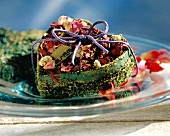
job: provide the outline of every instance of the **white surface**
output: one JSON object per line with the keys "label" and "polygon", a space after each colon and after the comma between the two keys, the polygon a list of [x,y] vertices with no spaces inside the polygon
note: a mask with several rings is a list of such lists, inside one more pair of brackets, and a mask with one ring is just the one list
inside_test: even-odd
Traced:
{"label": "white surface", "polygon": [[0,126],[1,132],[0,130],[0,135],[3,136],[47,136],[45,135],[52,136],[80,136],[88,136],[86,135],[93,136],[124,136],[122,135],[129,136],[148,136],[146,135],[153,136],[169,136],[170,134],[170,121],[158,122],[151,123],[147,121],[148,122],[124,122],[100,123],[73,123],[43,124],[26,124],[8,125],[4,125]]}
{"label": "white surface", "polygon": [[148,125],[141,129],[137,130],[138,131],[125,135],[128,136],[148,136],[146,135],[151,136],[170,136],[170,121],[166,122],[162,122],[152,123]]}
{"label": "white surface", "polygon": [[88,136],[86,135],[95,136],[148,136],[170,136],[170,103],[158,104],[158,105],[145,108],[128,112],[118,113],[113,113],[102,115],[96,117],[80,120],[77,118],[75,118],[77,121],[70,120],[66,118],[64,119],[54,118],[56,117],[50,118],[41,118],[19,117],[15,117],[0,115],[0,136],[47,136],[45,135],[52,136]]}

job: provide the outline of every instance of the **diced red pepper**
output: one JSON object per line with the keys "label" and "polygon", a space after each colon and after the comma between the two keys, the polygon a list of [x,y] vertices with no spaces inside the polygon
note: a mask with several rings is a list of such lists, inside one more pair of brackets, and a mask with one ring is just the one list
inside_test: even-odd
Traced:
{"label": "diced red pepper", "polygon": [[55,76],[55,74],[54,73],[50,71],[50,77],[56,82],[58,82],[59,78],[60,77]]}
{"label": "diced red pepper", "polygon": [[125,82],[120,85],[121,87],[126,85],[128,81]]}
{"label": "diced red pepper", "polygon": [[115,98],[115,94],[113,92],[114,88],[114,84],[111,82],[110,81],[111,87],[111,88],[107,90],[101,90],[99,91],[102,95],[110,100],[114,100]]}
{"label": "diced red pepper", "polygon": [[151,63],[149,67],[150,71],[150,73],[153,72],[158,72],[163,70],[165,68],[162,68],[158,63],[152,62],[154,63]]}
{"label": "diced red pepper", "polygon": [[56,45],[52,42],[47,42],[46,44],[46,48],[47,48],[49,53],[52,53],[54,50],[54,46]]}
{"label": "diced red pepper", "polygon": [[39,49],[39,54],[40,54],[44,56],[48,53],[43,49]]}
{"label": "diced red pepper", "polygon": [[136,56],[136,59],[138,63],[142,60],[140,56]]}

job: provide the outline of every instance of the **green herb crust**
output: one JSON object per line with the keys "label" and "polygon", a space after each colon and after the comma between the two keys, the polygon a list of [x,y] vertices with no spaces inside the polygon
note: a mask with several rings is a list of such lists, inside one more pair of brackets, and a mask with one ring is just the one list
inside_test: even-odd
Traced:
{"label": "green herb crust", "polygon": [[39,66],[37,67],[38,71],[36,77],[37,87],[40,93],[40,95],[44,98],[65,98],[79,96],[84,96],[92,94],[98,94],[99,92],[99,88],[104,84],[109,82],[113,82],[115,86],[116,87],[121,86],[120,85],[128,80],[132,73],[134,65],[135,65],[134,59],[129,49],[120,56],[108,64],[106,64],[98,68],[85,71],[83,71],[72,73],[66,73],[55,75],[59,77],[59,81],[55,82],[50,76],[46,74],[42,74]]}
{"label": "green herb crust", "polygon": [[[35,76],[34,72],[32,71],[31,58],[30,56],[31,52],[31,46],[33,42],[41,38],[44,32],[45,31],[39,30],[31,30],[19,32],[14,31],[9,29],[1,28],[0,29],[0,78],[10,82],[18,82],[24,80],[30,80],[34,82]],[[36,59],[36,54],[34,58]],[[36,62],[36,60],[33,61]]]}

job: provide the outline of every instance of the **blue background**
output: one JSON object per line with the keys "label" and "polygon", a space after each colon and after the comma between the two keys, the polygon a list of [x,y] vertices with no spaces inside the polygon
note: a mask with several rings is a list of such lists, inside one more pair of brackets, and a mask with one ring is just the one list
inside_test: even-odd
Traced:
{"label": "blue background", "polygon": [[81,18],[89,20],[92,22],[99,20],[106,20],[109,24],[110,27],[109,32],[116,34],[120,33],[125,34],[132,35],[149,39],[168,44],[170,44],[170,15],[169,17],[170,9],[170,0],[0,0],[0,27],[10,28],[18,31],[32,29],[43,29],[45,30],[49,28],[50,23],[56,21],[60,15],[66,15],[72,17]]}

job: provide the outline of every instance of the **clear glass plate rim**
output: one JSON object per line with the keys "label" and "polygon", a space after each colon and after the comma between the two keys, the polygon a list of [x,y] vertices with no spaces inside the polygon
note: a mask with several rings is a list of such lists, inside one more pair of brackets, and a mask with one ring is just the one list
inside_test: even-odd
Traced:
{"label": "clear glass plate rim", "polygon": [[[122,106],[112,107],[108,107],[106,108],[105,106],[115,103],[127,102],[129,98],[120,100],[106,101],[108,102],[94,104],[81,106],[57,106],[37,105],[29,105],[12,103],[4,102],[2,103],[0,100],[0,106],[1,104],[0,110],[1,108],[0,113],[2,114],[6,114],[24,116],[72,116],[76,115],[77,114],[79,116],[89,115],[90,114],[89,112],[91,111],[91,114],[102,114],[104,113],[122,111],[126,109],[127,110],[131,110],[136,108],[140,108],[148,106],[153,105],[156,103],[158,103],[169,100],[170,93],[168,92],[161,96],[155,97],[154,97],[151,99],[144,101],[128,104]],[[135,41],[144,43],[145,42],[150,44],[157,45],[160,47],[170,50],[170,48],[168,45],[154,41],[147,39],[144,38],[127,35],[126,34],[127,39],[134,40],[135,43]],[[63,112],[71,112],[68,114],[63,114]],[[85,111],[87,113],[82,113]],[[129,108],[132,107],[134,108]],[[50,109],[50,113],[49,111]]]}

